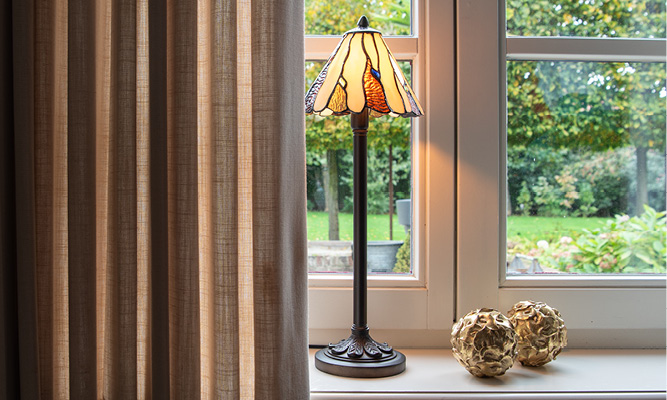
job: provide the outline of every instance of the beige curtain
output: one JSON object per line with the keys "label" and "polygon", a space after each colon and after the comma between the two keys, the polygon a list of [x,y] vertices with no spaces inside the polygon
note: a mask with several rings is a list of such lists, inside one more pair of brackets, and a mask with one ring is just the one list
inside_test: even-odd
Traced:
{"label": "beige curtain", "polygon": [[16,0],[0,5],[0,78],[2,82],[0,125],[0,399],[304,399],[308,397],[305,235],[305,158],[303,100],[303,0]]}

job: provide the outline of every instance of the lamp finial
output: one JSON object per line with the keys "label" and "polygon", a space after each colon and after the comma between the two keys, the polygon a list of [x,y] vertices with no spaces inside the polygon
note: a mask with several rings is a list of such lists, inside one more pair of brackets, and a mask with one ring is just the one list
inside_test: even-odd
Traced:
{"label": "lamp finial", "polygon": [[368,28],[369,26],[369,22],[366,16],[364,15],[362,15],[357,24],[359,28]]}

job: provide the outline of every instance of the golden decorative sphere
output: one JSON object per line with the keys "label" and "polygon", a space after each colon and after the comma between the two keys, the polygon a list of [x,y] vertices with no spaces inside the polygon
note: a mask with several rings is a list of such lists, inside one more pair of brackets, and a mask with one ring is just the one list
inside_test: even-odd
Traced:
{"label": "golden decorative sphere", "polygon": [[463,317],[453,326],[451,340],[453,354],[459,363],[472,374],[478,377],[487,377],[503,375],[513,364],[517,354],[516,348],[517,344],[517,337],[509,319],[496,310],[484,308],[470,312]]}
{"label": "golden decorative sphere", "polygon": [[513,306],[508,313],[508,317],[513,324],[518,338],[518,359],[524,366],[541,366],[555,359],[556,357],[567,344],[567,330],[559,311],[542,302],[522,301]]}

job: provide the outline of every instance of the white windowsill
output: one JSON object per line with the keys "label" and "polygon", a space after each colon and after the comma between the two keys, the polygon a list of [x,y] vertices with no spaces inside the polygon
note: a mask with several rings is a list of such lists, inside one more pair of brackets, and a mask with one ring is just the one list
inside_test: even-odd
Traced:
{"label": "white windowsill", "polygon": [[310,349],[310,372],[311,400],[353,399],[499,399],[607,399],[665,399],[667,383],[665,350],[566,350],[554,361],[541,368],[526,368],[517,363],[501,377],[483,379],[475,378],[457,363],[448,349],[435,350],[413,349],[401,350],[407,357],[407,371],[393,377],[374,379],[343,378],[323,373],[315,368],[313,356],[316,350]]}

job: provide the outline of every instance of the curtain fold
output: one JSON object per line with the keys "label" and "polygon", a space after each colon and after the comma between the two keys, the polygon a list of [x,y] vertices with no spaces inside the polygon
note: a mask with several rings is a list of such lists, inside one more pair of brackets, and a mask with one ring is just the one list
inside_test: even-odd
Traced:
{"label": "curtain fold", "polygon": [[308,397],[306,301],[307,287],[305,216],[305,150],[303,104],[303,2],[262,0],[30,0],[7,3],[0,35],[2,94],[1,102],[0,219],[0,398],[154,399],[299,399]]}
{"label": "curtain fold", "polygon": [[[13,129],[14,125],[13,104],[14,100],[13,85],[13,57],[0,57],[0,398],[15,398],[19,388],[18,339],[18,309],[16,284],[17,280],[16,259],[17,255],[16,230],[15,176],[14,141]],[[12,7],[10,2],[2,2],[0,6],[0,54],[5,55],[12,54],[13,42]]]}

